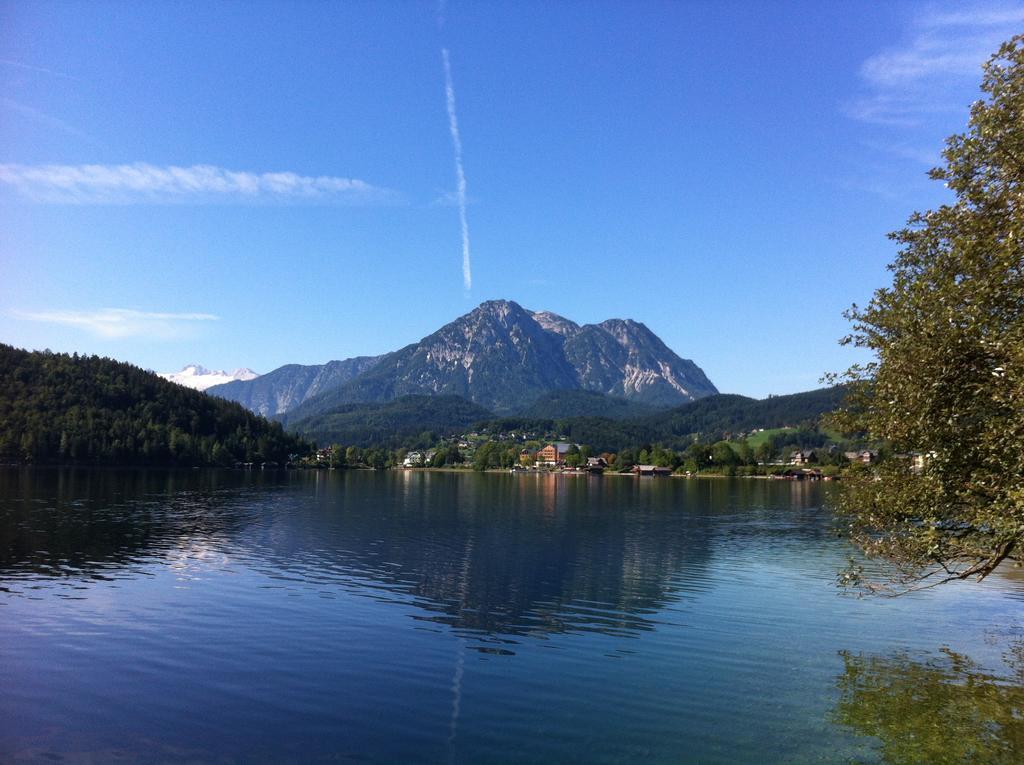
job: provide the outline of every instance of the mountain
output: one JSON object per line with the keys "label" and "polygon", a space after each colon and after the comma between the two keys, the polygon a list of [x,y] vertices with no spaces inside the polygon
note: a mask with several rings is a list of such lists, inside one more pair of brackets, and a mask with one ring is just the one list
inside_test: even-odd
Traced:
{"label": "mountain", "polygon": [[272,461],[284,464],[290,454],[306,454],[307,445],[281,428],[234,403],[223,401],[168,381],[132,365],[100,357],[24,351],[0,343],[0,462],[80,464],[197,466],[204,465],[230,465],[237,461]]}
{"label": "mountain", "polygon": [[193,389],[202,391],[214,386],[235,381],[250,381],[260,376],[248,368],[237,369],[232,372],[220,371],[212,371],[198,364],[188,364],[181,371],[174,373],[157,373],[164,379]]}
{"label": "mountain", "polygon": [[674,406],[701,398],[718,392],[698,366],[691,361],[679,357],[643,324],[632,320],[611,319],[596,325],[584,325],[574,334],[566,335],[564,349],[566,357],[577,371],[581,387],[661,407]]}
{"label": "mountain", "polygon": [[489,411],[458,396],[431,396],[417,395],[401,397],[387,402],[343,405],[323,415],[317,415],[293,424],[289,429],[322,445],[336,443],[352,446],[397,448],[407,444],[421,448],[433,446],[439,438],[463,432],[475,423],[494,416]]}
{"label": "mountain", "polygon": [[374,366],[383,357],[357,357],[349,359],[331,361],[321,365],[286,365],[254,379],[229,382],[208,388],[207,393],[239,403],[254,412],[269,417],[279,415],[293,409],[308,399],[322,392],[336,388]]}
{"label": "mountain", "polygon": [[550,312],[530,312],[511,300],[488,301],[418,342],[382,357],[374,366],[340,385],[310,396],[297,407],[286,410],[285,421],[294,422],[327,412],[343,404],[387,401],[406,395],[457,395],[496,412],[514,412],[552,391],[588,390],[662,408],[689,402],[718,391],[694,362],[680,358],[643,324],[630,320],[613,319],[594,325],[580,325]]}

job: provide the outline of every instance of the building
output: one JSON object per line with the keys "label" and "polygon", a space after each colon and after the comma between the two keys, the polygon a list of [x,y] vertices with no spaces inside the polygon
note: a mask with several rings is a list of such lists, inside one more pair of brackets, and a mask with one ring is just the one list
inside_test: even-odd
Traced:
{"label": "building", "polygon": [[555,442],[544,447],[537,453],[536,460],[536,465],[557,466],[563,463],[566,455],[573,445],[566,442]]}
{"label": "building", "polygon": [[429,466],[435,454],[435,450],[429,450],[425,452],[416,451],[408,452],[403,462],[403,467],[407,468],[414,467],[420,467]]}
{"label": "building", "polygon": [[792,452],[790,459],[790,464],[799,465],[808,464],[817,461],[817,454],[812,450],[798,450]]}
{"label": "building", "polygon": [[844,452],[844,457],[852,462],[859,462],[865,464],[872,464],[878,460],[878,454],[877,450],[869,450],[864,450]]}
{"label": "building", "polygon": [[666,476],[671,475],[671,470],[670,468],[651,465],[635,465],[632,472],[640,476]]}
{"label": "building", "polygon": [[822,480],[823,476],[821,470],[811,469],[799,469],[801,470],[787,469],[784,473],[768,476],[773,479],[792,480]]}

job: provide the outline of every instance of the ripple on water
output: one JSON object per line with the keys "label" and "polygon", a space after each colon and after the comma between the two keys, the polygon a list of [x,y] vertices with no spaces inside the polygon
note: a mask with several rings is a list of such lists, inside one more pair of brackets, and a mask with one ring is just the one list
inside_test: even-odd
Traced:
{"label": "ripple on water", "polygon": [[123,761],[461,761],[870,762],[878,759],[877,741],[834,721],[846,651],[859,656],[927,655],[946,644],[993,668],[1020,631],[1021,582],[995,578],[979,589],[957,588],[894,600],[842,598],[833,583],[848,554],[821,509],[823,488],[750,481],[520,480],[515,476],[327,474],[127,471],[0,471],[0,688],[0,759]]}

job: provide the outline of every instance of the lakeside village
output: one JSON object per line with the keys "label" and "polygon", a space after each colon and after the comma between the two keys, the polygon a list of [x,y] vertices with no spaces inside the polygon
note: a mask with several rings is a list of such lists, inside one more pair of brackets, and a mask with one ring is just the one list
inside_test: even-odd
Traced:
{"label": "lakeside village", "polygon": [[574,443],[562,436],[546,441],[539,440],[534,433],[502,433],[470,432],[445,439],[431,449],[397,449],[346,447],[336,444],[316,450],[295,466],[311,468],[394,469],[410,470],[439,469],[514,472],[540,472],[579,475],[612,473],[639,476],[725,476],[758,477],[791,480],[836,480],[847,470],[855,470],[889,459],[907,459],[916,470],[922,468],[925,458],[919,454],[891,454],[883,445],[876,448],[851,448],[840,439],[814,448],[795,448],[784,446],[787,442],[798,441],[809,432],[805,428],[756,429],[737,438],[709,443],[696,441],[680,452],[656,444],[635,449],[625,448],[618,451],[598,451],[587,445]]}

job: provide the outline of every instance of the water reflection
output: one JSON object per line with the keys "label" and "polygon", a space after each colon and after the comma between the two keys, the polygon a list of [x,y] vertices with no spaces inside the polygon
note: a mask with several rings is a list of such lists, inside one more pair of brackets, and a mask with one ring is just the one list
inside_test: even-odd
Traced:
{"label": "water reflection", "polygon": [[[405,595],[424,610],[419,619],[478,634],[508,637],[589,630],[628,634],[651,629],[662,606],[685,596],[687,588],[705,588],[712,527],[709,516],[694,515],[687,524],[678,524],[679,498],[646,483],[550,477],[482,476],[409,473],[399,476],[400,491],[388,490],[389,476],[323,474],[316,483],[314,501],[305,501],[268,523],[250,527],[239,542],[260,551],[269,576],[320,587],[373,585],[382,600]],[[609,502],[621,507],[622,512],[607,513]]]}
{"label": "water reflection", "polygon": [[845,669],[836,682],[842,695],[834,714],[835,722],[879,740],[885,761],[891,765],[934,765],[970,763],[1003,764],[1019,763],[1024,752],[1024,643],[1017,642],[1006,653],[1006,666],[999,672],[988,671],[963,654],[944,648],[935,654],[913,656],[906,654],[870,655],[841,652]]}
{"label": "water reflection", "polygon": [[246,499],[276,483],[276,479],[252,478],[224,471],[29,470],[0,470],[0,590],[11,591],[15,582],[54,578],[71,584],[135,575],[155,556],[161,559],[192,549],[194,554],[228,547],[236,534],[250,521],[252,510]]}
{"label": "water reflection", "polygon": [[[979,589],[931,591],[912,598],[878,601],[838,598],[834,578],[847,553],[818,507],[826,486],[779,482],[416,473],[0,470],[0,618],[0,760],[263,762],[359,761],[485,761],[562,762],[878,762],[871,736],[896,740],[912,732],[891,721],[906,715],[893,697],[928,684],[908,670],[900,682],[897,658],[940,672],[935,705],[943,704],[942,685],[980,687],[999,674],[974,667],[957,675],[948,653],[925,662],[912,652],[958,634],[958,650],[984,651],[982,634],[1015,613],[1014,584],[994,576]],[[995,743],[964,749],[986,759],[1000,741],[1018,746],[1019,699],[1002,682],[966,706],[969,720],[989,719]],[[836,676],[845,665],[849,675],[837,691]],[[967,726],[957,729],[956,739],[971,739]],[[1000,718],[984,704],[1011,710]]]}
{"label": "water reflection", "polygon": [[[19,585],[39,588],[51,578],[71,582],[141,575],[150,564],[169,565],[186,573],[204,565],[242,565],[259,572],[275,585],[328,597],[340,587],[383,600],[411,601],[421,608],[418,619],[481,635],[509,637],[580,631],[633,635],[654,628],[664,607],[713,586],[707,571],[724,516],[779,501],[763,482],[686,482],[607,477],[514,476],[407,473],[248,473],[225,471],[0,470],[0,587],[19,593]],[[796,511],[815,509],[817,496],[800,485],[784,500]],[[819,534],[825,527],[796,516],[779,534]],[[738,544],[751,545],[741,522],[729,527]]]}

